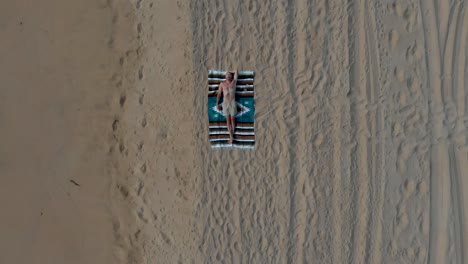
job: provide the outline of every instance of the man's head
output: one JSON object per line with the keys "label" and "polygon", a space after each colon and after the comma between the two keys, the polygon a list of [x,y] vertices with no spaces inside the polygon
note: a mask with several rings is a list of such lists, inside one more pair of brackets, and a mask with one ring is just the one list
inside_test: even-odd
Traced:
{"label": "man's head", "polygon": [[228,79],[229,81],[233,80],[233,73],[228,71],[229,72],[226,72],[225,76],[227,81]]}

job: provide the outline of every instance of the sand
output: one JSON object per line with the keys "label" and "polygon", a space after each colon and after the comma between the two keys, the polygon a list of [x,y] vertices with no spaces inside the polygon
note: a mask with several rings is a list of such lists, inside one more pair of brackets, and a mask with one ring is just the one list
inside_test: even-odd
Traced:
{"label": "sand", "polygon": [[109,164],[109,149],[112,143],[112,123],[119,108],[120,87],[115,82],[122,73],[133,71],[134,66],[119,65],[119,57],[137,46],[134,26],[136,17],[131,3],[87,0],[81,1],[20,1],[3,1],[0,5],[0,78],[2,82],[0,93],[0,209],[0,263],[113,263],[115,234],[112,224],[112,198],[109,191],[113,182]]}
{"label": "sand", "polygon": [[[35,3],[23,0],[0,4],[0,80],[0,177],[0,263],[468,263],[468,221],[468,133],[467,30],[466,2],[380,0],[374,1],[201,1],[140,0],[60,1],[46,0]],[[230,70],[236,68],[255,71],[256,128],[256,149],[211,149],[208,140],[206,80],[208,69]]]}

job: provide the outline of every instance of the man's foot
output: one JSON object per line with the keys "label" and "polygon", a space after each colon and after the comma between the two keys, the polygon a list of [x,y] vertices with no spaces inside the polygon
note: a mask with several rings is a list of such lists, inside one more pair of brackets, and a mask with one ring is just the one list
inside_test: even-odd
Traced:
{"label": "man's foot", "polygon": [[233,142],[233,138],[231,136],[228,142],[230,144],[234,143]]}

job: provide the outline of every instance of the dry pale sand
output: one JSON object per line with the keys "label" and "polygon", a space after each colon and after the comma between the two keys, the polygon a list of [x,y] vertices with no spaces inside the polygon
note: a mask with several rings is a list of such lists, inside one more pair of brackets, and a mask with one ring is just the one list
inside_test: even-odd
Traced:
{"label": "dry pale sand", "polygon": [[[468,83],[467,51],[468,15],[466,1],[341,0],[297,1],[206,1],[135,0],[31,1],[20,0],[0,3],[0,180],[0,263],[468,263]],[[226,70],[236,68],[256,71],[256,149],[211,149],[208,140],[206,80],[208,69]]]}
{"label": "dry pale sand", "polygon": [[138,61],[134,52],[137,42],[134,27],[136,17],[132,4],[126,2],[86,0],[74,1],[48,0],[39,1],[17,0],[0,2],[0,225],[0,263],[114,263],[114,247],[116,236],[112,224],[114,199],[110,196],[113,180],[109,165],[109,149],[113,141],[112,124],[115,117],[120,112],[119,99],[120,93],[128,83],[116,84],[124,72],[133,72],[134,66],[119,63],[120,57],[127,59],[126,54],[128,50],[130,64]]}

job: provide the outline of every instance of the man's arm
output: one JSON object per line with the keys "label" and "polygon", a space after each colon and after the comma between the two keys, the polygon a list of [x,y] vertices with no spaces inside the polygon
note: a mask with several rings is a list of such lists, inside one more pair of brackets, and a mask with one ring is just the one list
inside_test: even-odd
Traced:
{"label": "man's arm", "polygon": [[219,111],[220,109],[219,102],[223,91],[222,84],[220,84],[218,88],[217,95],[216,106]]}
{"label": "man's arm", "polygon": [[234,83],[236,83],[238,78],[238,70],[237,67],[234,73]]}

